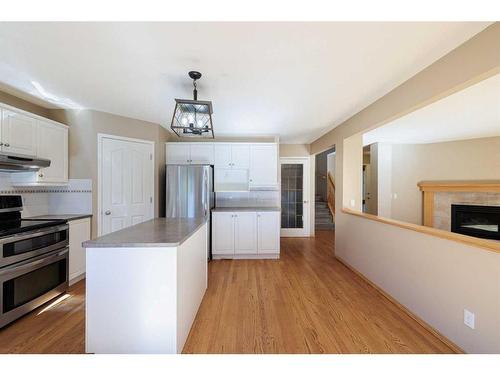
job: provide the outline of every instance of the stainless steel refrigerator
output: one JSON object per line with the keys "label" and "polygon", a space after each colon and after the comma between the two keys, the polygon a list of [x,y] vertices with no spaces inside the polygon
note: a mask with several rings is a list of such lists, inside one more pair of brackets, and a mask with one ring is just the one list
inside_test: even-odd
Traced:
{"label": "stainless steel refrigerator", "polygon": [[209,165],[166,165],[166,218],[183,218],[206,217],[209,221],[209,255],[209,260],[211,257],[211,210],[214,206],[215,198],[213,184],[213,166]]}

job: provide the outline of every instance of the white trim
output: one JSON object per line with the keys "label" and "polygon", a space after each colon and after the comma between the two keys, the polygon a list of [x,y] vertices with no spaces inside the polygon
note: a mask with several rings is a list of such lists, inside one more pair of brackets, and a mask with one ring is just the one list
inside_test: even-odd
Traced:
{"label": "white trim", "polygon": [[271,253],[269,254],[213,254],[212,257],[214,260],[233,259],[280,259],[280,253]]}
{"label": "white trim", "polygon": [[[303,171],[304,175],[303,185],[307,190],[307,195],[303,195],[303,200],[308,199],[308,204],[307,211],[308,215],[307,220],[304,221],[304,228],[302,234],[295,234],[287,229],[280,229],[280,237],[311,237],[312,219],[314,212],[311,207],[314,207],[314,202],[311,203],[310,197],[311,199],[310,168],[310,156],[305,156],[303,157],[279,157],[279,179],[281,182],[281,165],[289,163],[301,163],[304,167]],[[281,208],[281,201],[280,206]]]}
{"label": "white trim", "polygon": [[97,138],[97,206],[97,237],[102,235],[102,191],[101,180],[102,182],[102,144],[104,139],[109,139],[125,141],[138,143],[147,144],[152,146],[152,150],[153,176],[153,189],[152,193],[153,201],[153,216],[154,218],[155,206],[156,202],[155,189],[156,185],[155,156],[155,142],[142,139],[132,138],[113,135],[101,133],[97,133]]}

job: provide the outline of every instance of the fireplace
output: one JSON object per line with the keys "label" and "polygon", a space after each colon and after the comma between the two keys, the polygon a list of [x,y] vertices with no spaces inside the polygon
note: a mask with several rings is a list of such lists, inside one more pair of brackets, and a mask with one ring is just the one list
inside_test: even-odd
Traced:
{"label": "fireplace", "polygon": [[500,206],[457,204],[451,204],[451,231],[453,232],[481,238],[500,240]]}

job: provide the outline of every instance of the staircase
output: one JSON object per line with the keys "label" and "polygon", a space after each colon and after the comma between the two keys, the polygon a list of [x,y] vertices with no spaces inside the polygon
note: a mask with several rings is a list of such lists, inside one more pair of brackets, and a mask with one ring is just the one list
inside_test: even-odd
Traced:
{"label": "staircase", "polygon": [[315,230],[334,230],[334,224],[333,219],[327,204],[320,195],[316,195],[315,200]]}

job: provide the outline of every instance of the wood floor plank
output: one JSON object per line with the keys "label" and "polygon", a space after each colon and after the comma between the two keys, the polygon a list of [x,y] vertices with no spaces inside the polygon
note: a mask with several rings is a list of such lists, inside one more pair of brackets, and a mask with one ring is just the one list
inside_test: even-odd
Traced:
{"label": "wood floor plank", "polygon": [[[334,258],[334,232],[318,232],[314,238],[285,238],[281,240],[282,255],[280,260],[222,260],[209,262],[209,285],[184,348],[184,353],[453,353],[452,349],[427,330],[360,277]],[[71,288],[67,298],[48,309],[47,304],[0,330],[0,353],[84,353],[85,305],[85,286],[82,280]]]}

